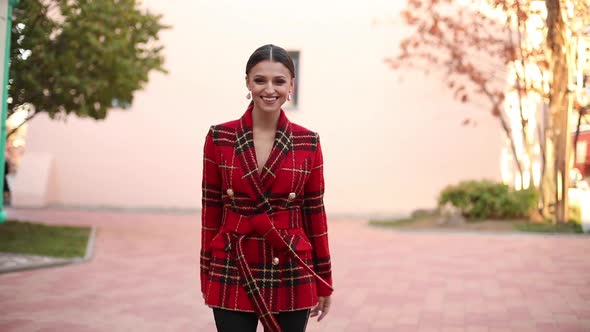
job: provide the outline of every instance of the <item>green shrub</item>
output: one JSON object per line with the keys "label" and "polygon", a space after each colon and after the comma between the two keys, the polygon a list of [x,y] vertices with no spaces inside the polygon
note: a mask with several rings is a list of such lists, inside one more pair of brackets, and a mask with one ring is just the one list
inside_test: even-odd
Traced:
{"label": "green shrub", "polygon": [[505,218],[528,218],[532,210],[533,210],[537,207],[537,203],[539,198],[539,194],[537,190],[529,188],[529,189],[517,191],[513,190],[509,193],[508,197],[510,198],[506,204],[502,206],[503,216]]}
{"label": "green shrub", "polygon": [[529,216],[531,210],[535,208],[537,202],[538,196],[537,192],[533,189],[518,191],[511,190],[507,185],[487,180],[476,181],[472,180],[460,182],[459,184],[446,187],[441,193],[439,197],[439,206],[441,207],[448,203],[460,210],[462,215],[468,219],[475,220],[492,218],[498,219],[525,218]]}
{"label": "green shrub", "polygon": [[411,218],[416,219],[434,216],[435,215],[439,212],[438,211],[437,209],[415,209],[411,214]]}
{"label": "green shrub", "polygon": [[569,221],[579,225],[581,225],[582,222],[581,217],[581,210],[579,206],[575,206],[573,205],[569,207]]}

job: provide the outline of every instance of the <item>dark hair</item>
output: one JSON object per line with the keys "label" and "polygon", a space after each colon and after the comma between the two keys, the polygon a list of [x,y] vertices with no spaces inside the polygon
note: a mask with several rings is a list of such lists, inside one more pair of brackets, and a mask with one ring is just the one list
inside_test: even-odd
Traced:
{"label": "dark hair", "polygon": [[284,65],[290,72],[293,78],[295,78],[295,70],[293,61],[286,50],[278,46],[269,44],[257,48],[252,54],[248,60],[246,67],[246,75],[248,75],[251,69],[257,64],[263,61],[267,61],[278,62]]}

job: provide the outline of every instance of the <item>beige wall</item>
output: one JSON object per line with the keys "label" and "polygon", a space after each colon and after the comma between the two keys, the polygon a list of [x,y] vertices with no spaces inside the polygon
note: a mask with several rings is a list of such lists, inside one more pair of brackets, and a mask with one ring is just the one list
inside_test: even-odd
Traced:
{"label": "beige wall", "polygon": [[[166,22],[174,27],[162,34],[166,49],[168,75],[154,74],[145,90],[138,93],[130,111],[115,111],[103,122],[70,118],[66,123],[49,120],[41,115],[30,124],[26,150],[31,153],[50,153],[53,157],[54,179],[51,191],[54,205],[87,206],[200,208],[201,161],[203,140],[209,125],[240,117],[247,104],[243,70],[249,54],[261,44],[272,43],[301,52],[300,85],[300,108],[287,113],[290,119],[320,133],[325,157],[327,209],[334,214],[404,214],[415,208],[434,206],[437,193],[445,185],[462,179],[483,178],[499,179],[499,153],[502,142],[499,124],[483,108],[455,103],[437,76],[426,77],[417,72],[408,72],[402,75],[387,68],[382,58],[397,52],[400,39],[404,33],[404,24],[373,25],[373,20],[396,18],[403,5],[401,1],[305,1],[290,2],[254,0],[248,1],[192,1],[150,0],[143,3],[163,15]],[[476,118],[479,127],[463,127],[459,124],[467,116]]]}

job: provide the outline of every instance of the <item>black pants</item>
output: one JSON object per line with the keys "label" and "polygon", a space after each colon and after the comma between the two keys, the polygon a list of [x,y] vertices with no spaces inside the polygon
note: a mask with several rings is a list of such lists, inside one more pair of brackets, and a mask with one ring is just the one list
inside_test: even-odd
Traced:
{"label": "black pants", "polygon": [[[235,311],[214,308],[213,311],[217,329],[218,332],[255,332],[258,324],[258,319],[256,313]],[[304,309],[304,310],[281,312],[275,316],[283,332],[304,332],[309,318],[310,309]]]}

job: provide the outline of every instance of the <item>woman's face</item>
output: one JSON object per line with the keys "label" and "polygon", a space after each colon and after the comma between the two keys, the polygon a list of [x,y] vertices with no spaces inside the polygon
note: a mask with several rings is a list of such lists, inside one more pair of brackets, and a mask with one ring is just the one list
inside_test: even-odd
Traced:
{"label": "woman's face", "polygon": [[266,60],[259,63],[252,67],[246,78],[246,84],[248,89],[251,93],[255,108],[261,111],[270,112],[278,111],[287,100],[288,96],[293,89],[294,81],[288,68],[279,62],[273,62]]}

